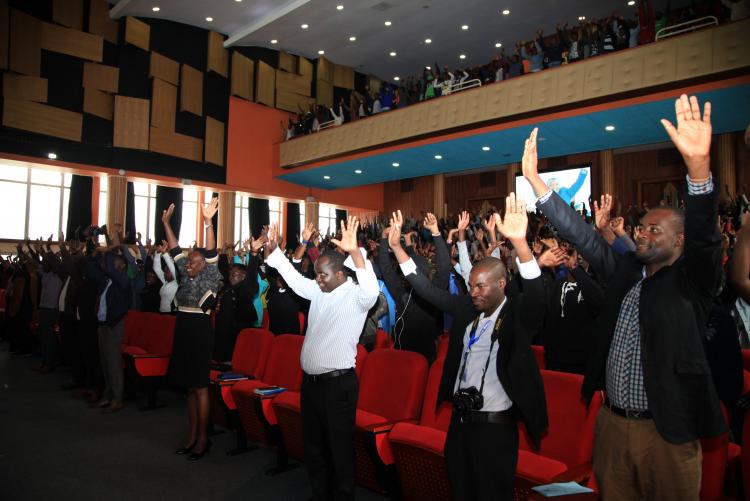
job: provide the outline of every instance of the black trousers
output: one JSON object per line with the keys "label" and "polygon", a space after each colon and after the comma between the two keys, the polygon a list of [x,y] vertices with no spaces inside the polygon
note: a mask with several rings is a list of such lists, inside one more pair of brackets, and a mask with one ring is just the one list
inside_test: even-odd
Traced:
{"label": "black trousers", "polygon": [[331,500],[354,500],[355,468],[355,455],[353,441],[358,390],[358,381],[354,371],[341,376],[317,381],[304,380],[301,390],[301,408],[303,428],[305,462],[313,493],[313,497],[316,501]]}
{"label": "black trousers", "polygon": [[518,457],[518,430],[516,422],[506,424],[484,423],[461,423],[454,413],[448,432],[444,452],[454,501],[485,501],[512,500],[516,465]]}

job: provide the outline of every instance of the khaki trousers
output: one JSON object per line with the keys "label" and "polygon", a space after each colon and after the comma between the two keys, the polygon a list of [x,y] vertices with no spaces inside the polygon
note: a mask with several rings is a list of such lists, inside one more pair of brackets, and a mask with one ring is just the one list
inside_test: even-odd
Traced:
{"label": "khaki trousers", "polygon": [[615,414],[606,407],[601,407],[596,421],[593,454],[593,470],[603,501],[669,500],[690,501],[699,499],[701,480],[702,452],[699,440],[677,445],[665,441],[660,435],[653,420],[628,419]]}

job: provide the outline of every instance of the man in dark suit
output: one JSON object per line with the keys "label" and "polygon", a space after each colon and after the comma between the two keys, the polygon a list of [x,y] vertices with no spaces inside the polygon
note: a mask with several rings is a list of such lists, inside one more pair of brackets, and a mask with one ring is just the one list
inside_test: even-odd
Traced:
{"label": "man in dark suit", "polygon": [[530,341],[538,324],[543,298],[541,273],[526,240],[528,222],[525,204],[512,193],[506,199],[506,212],[504,221],[496,214],[496,226],[515,248],[523,283],[523,293],[511,298],[505,295],[506,271],[501,260],[491,257],[483,259],[472,268],[469,280],[469,295],[457,296],[433,285],[425,273],[419,270],[400,245],[401,213],[394,214],[389,235],[389,244],[401,266],[403,272],[417,294],[454,318],[437,403],[453,399],[454,410],[444,450],[454,500],[511,500],[518,454],[518,419],[524,423],[532,441],[537,445],[547,426],[546,404],[542,380],[530,347]]}
{"label": "man in dark suit", "polygon": [[596,330],[598,334],[591,352],[582,390],[584,398],[589,399],[595,391],[606,390],[607,397],[597,419],[593,457],[594,471],[603,499],[654,499],[697,500],[699,496],[702,458],[699,438],[718,436],[726,429],[702,344],[702,333],[706,327],[709,309],[720,282],[721,239],[717,225],[717,193],[714,189],[709,166],[711,136],[710,103],[706,103],[703,118],[696,98],[683,95],[676,102],[677,128],[665,119],[661,122],[686,163],[688,188],[684,213],[678,209],[661,207],[650,210],[641,218],[636,237],[637,250],[622,255],[616,254],[603,239],[542,182],[537,172],[536,128],[527,141],[522,164],[523,173],[539,198],[537,205],[565,239],[573,244],[608,286]]}

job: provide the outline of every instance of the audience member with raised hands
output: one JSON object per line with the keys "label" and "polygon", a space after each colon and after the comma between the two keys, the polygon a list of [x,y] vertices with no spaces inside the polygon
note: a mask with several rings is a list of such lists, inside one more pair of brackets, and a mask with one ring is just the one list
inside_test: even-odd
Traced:
{"label": "audience member with raised hands", "polygon": [[581,393],[588,401],[596,390],[606,390],[606,402],[598,417],[600,430],[595,439],[593,468],[603,499],[636,498],[659,499],[698,499],[701,482],[700,438],[717,436],[727,430],[702,344],[702,337],[711,303],[718,289],[721,270],[721,239],[716,222],[718,199],[710,172],[711,108],[707,102],[702,113],[696,97],[681,96],[675,102],[676,126],[664,119],[662,124],[673,143],[681,154],[687,168],[687,192],[684,212],[670,207],[658,207],[650,210],[641,218],[636,237],[636,251],[620,255],[613,251],[607,242],[545,185],[537,171],[537,128],[526,141],[521,169],[538,197],[537,206],[566,240],[570,241],[609,288],[599,316]]}
{"label": "audience member with raised hands", "polygon": [[[173,259],[169,252],[167,241],[164,240],[156,246],[156,250],[153,261],[153,271],[162,284],[159,290],[160,301],[159,312],[164,313],[170,313],[173,309],[173,301],[179,285],[176,276],[176,272]],[[167,269],[163,270],[162,262],[166,264]]]}
{"label": "audience member with raised hands", "polygon": [[592,211],[594,218],[595,226],[597,230],[607,242],[608,244],[613,245],[615,241],[616,237],[610,225],[610,215],[612,207],[612,196],[609,194],[602,194],[598,203],[595,199],[592,202]]}

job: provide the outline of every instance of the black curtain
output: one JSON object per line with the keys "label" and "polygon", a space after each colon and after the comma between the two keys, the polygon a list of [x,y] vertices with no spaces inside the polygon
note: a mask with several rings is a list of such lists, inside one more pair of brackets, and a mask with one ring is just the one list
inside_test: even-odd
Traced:
{"label": "black curtain", "polygon": [[300,229],[300,207],[298,203],[287,202],[286,207],[287,218],[286,231],[286,236],[287,248],[295,249],[299,245],[298,236],[301,232]]}
{"label": "black curtain", "polygon": [[346,221],[347,219],[347,211],[345,210],[336,209],[335,211],[336,221],[336,226],[334,232],[334,233],[338,233],[340,231],[341,225],[341,221]]}
{"label": "black curtain", "polygon": [[166,239],[162,221],[161,220],[162,214],[173,202],[175,205],[175,209],[170,220],[171,226],[177,238],[179,238],[181,224],[182,210],[182,202],[183,192],[182,188],[177,188],[157,186],[156,195],[156,207],[154,224],[155,232],[155,244]]}
{"label": "black curtain", "polygon": [[85,176],[73,175],[71,181],[68,210],[68,216],[65,237],[68,241],[76,238],[76,230],[85,228],[92,224],[92,213],[91,209],[92,201],[92,191],[93,181],[91,177]]}
{"label": "black curtain", "polygon": [[269,214],[269,201],[266,199],[256,199],[251,197],[249,200],[249,214],[250,230],[254,238],[255,237],[259,236],[264,225],[268,225],[270,221]]}
{"label": "black curtain", "polygon": [[127,182],[126,214],[124,229],[126,236],[124,241],[128,244],[134,244],[136,240],[136,230],[134,195],[134,186],[132,182]]}

